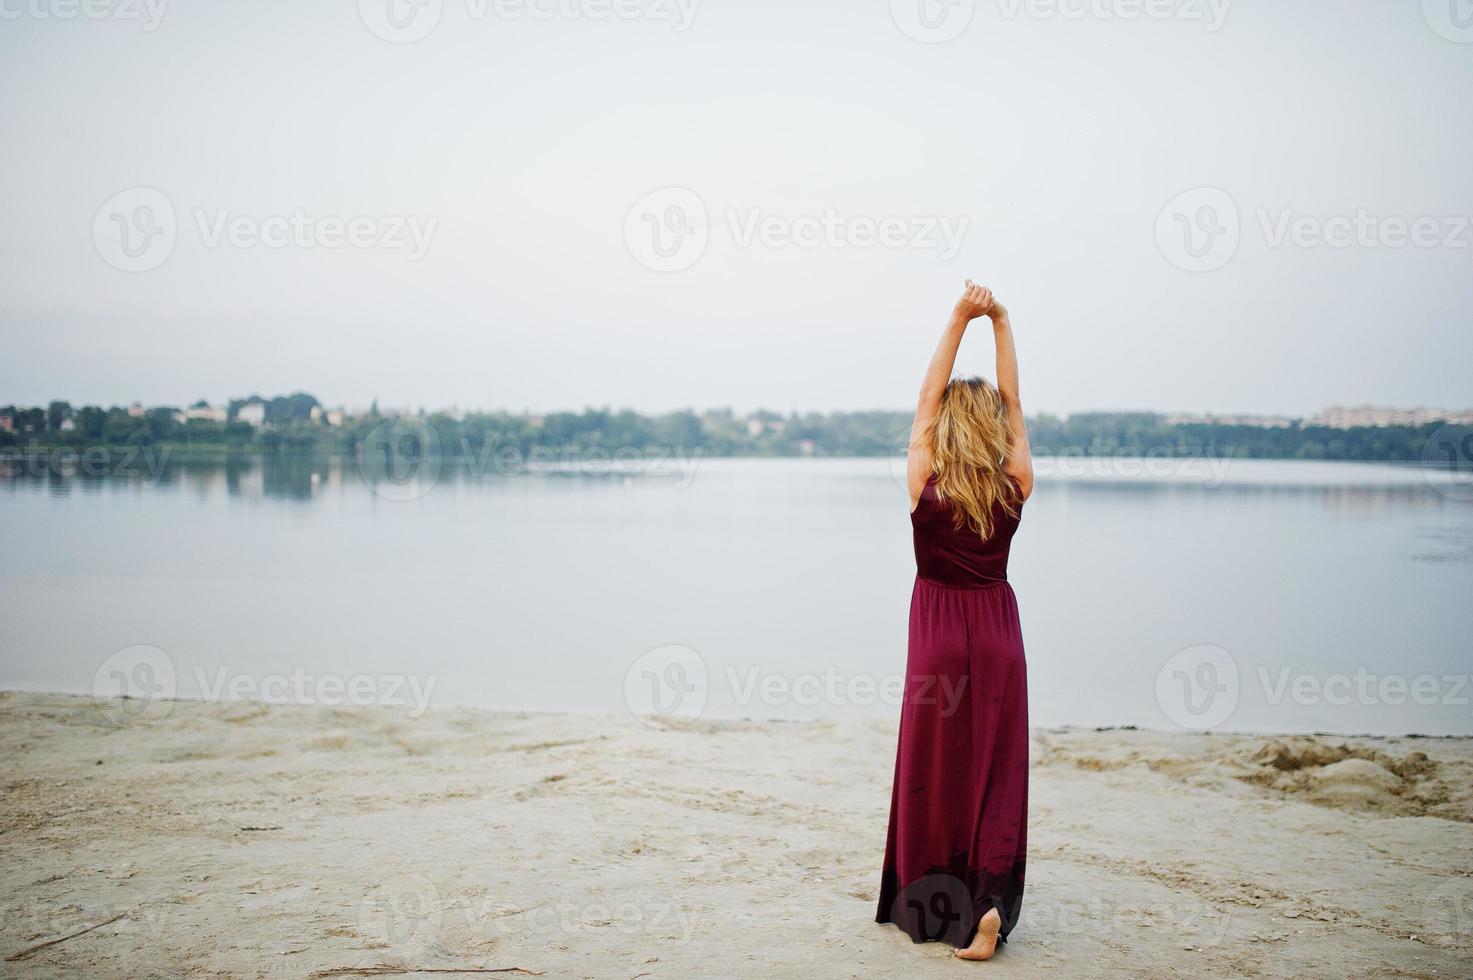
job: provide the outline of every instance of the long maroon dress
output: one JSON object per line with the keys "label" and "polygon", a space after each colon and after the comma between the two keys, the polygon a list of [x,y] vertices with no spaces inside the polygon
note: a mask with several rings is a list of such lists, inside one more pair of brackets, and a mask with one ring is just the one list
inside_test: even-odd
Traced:
{"label": "long maroon dress", "polygon": [[941,940],[961,948],[970,944],[981,916],[996,907],[1004,939],[1018,921],[1024,884],[1029,741],[1024,650],[1014,593],[1006,578],[1007,559],[1018,519],[995,506],[992,535],[985,541],[969,527],[956,528],[951,506],[938,498],[934,479],[926,485],[912,518],[917,574],[911,603],[908,658],[888,834],[876,922],[893,922],[916,942]]}

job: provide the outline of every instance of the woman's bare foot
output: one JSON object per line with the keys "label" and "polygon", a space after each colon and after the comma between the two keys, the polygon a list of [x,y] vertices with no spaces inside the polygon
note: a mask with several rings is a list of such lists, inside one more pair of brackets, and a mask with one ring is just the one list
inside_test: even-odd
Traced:
{"label": "woman's bare foot", "polygon": [[960,959],[981,961],[990,959],[994,954],[1001,924],[1000,916],[996,908],[992,908],[980,919],[977,931],[971,944],[965,949],[959,949],[954,953]]}

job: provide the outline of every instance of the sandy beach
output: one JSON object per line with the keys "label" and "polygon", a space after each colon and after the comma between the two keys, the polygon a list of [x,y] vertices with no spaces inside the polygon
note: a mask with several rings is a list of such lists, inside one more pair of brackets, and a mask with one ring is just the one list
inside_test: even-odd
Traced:
{"label": "sandy beach", "polygon": [[0,694],[0,744],[7,760],[0,836],[5,976],[322,977],[448,975],[583,977],[1183,976],[1455,977],[1473,975],[1473,739],[1230,736],[1068,729],[1034,731],[1028,886],[1021,925],[991,964],[960,963],[940,944],[914,946],[894,928],[872,923],[894,753],[893,722],[707,722],[672,728],[625,716],[525,714],[448,708],[415,717],[401,709],[174,702],[132,719],[114,703],[61,695]]}

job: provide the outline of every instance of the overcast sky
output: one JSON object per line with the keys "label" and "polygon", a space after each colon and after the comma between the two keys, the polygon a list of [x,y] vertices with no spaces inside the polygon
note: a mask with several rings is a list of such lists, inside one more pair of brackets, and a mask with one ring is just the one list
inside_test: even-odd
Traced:
{"label": "overcast sky", "polygon": [[[329,404],[565,409],[593,406],[804,409],[905,408],[964,276],[990,284],[1013,310],[1028,411],[1147,409],[1306,414],[1333,402],[1473,406],[1473,33],[1430,1],[1258,0],[1030,0],[624,0],[493,0],[176,1],[144,0],[67,19],[68,0],[0,0],[0,403],[180,403],[307,389]],[[992,373],[990,334],[983,328],[963,348],[961,369]]]}

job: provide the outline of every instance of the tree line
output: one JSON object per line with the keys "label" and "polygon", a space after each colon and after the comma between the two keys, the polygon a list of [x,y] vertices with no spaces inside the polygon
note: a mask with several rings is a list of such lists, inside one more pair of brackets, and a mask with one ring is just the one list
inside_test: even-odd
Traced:
{"label": "tree line", "polygon": [[[903,411],[796,413],[757,412],[741,416],[729,409],[648,414],[602,408],[534,415],[500,411],[459,416],[431,412],[408,420],[388,419],[375,408],[338,426],[327,425],[316,397],[299,393],[267,399],[255,396],[230,401],[225,422],[204,418],[182,418],[181,410],[169,407],[134,410],[54,401],[45,407],[3,406],[0,413],[11,425],[0,429],[0,449],[169,446],[184,450],[223,451],[353,453],[384,426],[415,426],[432,433],[442,453],[453,456],[504,452],[650,452],[675,449],[712,456],[872,457],[903,453],[911,418]],[[1281,428],[1196,423],[1173,424],[1155,413],[1080,413],[1063,418],[1042,413],[1028,419],[1029,437],[1037,454],[1117,455],[1416,462],[1439,456],[1428,440],[1437,432],[1439,445],[1473,447],[1473,428],[1431,425],[1341,429],[1296,424]],[[237,418],[241,407],[263,404],[265,425],[257,426]],[[1455,448],[1448,464],[1467,465]]]}

